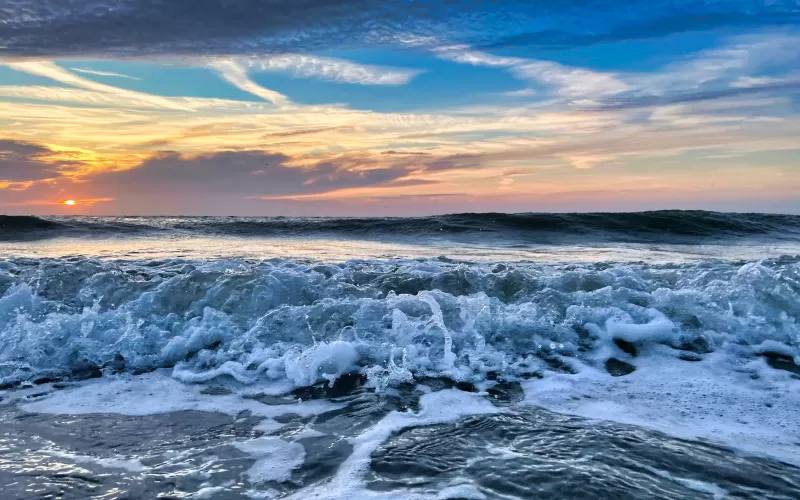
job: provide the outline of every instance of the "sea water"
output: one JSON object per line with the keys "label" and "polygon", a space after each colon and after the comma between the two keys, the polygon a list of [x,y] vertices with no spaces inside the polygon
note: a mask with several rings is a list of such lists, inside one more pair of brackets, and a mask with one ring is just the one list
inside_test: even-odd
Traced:
{"label": "sea water", "polygon": [[794,498],[800,497],[800,217],[668,211],[633,214],[470,214],[413,219],[0,217],[0,468],[2,498]]}

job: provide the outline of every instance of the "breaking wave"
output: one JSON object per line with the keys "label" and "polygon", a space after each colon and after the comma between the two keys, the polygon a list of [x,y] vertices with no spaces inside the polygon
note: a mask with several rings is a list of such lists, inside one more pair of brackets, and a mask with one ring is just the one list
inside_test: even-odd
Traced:
{"label": "breaking wave", "polygon": [[121,372],[140,373],[168,367],[179,381],[200,382],[232,377],[244,384],[267,380],[294,388],[335,380],[346,373],[357,373],[378,390],[423,377],[441,377],[468,384],[496,378],[521,379],[539,376],[546,369],[573,373],[590,366],[620,376],[637,369],[642,353],[655,352],[691,363],[712,353],[723,354],[747,369],[768,364],[796,377],[800,372],[800,261],[788,258],[744,263],[719,262],[661,265],[629,264],[464,264],[442,261],[357,261],[340,264],[307,264],[289,260],[188,262],[182,260],[123,262],[77,259],[13,259],[0,262],[0,382],[6,386],[60,378],[81,378]]}

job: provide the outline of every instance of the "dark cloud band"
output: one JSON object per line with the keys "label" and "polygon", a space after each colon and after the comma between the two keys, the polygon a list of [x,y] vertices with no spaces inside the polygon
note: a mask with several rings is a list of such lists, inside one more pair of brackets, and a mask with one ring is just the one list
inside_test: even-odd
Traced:
{"label": "dark cloud band", "polygon": [[560,0],[467,0],[455,2],[439,0],[202,0],[17,0],[0,2],[0,58],[61,56],[124,57],[163,54],[223,54],[306,51],[336,47],[407,46],[430,43],[464,43],[486,47],[525,45],[537,47],[563,47],[693,30],[736,25],[795,24],[800,22],[800,8],[794,0],[743,0],[727,2],[710,2],[702,0],[607,0],[568,2]]}
{"label": "dark cloud band", "polygon": [[[457,159],[420,158],[415,155],[398,155],[390,160],[364,155],[345,155],[304,166],[290,166],[295,161],[286,155],[257,151],[222,151],[198,156],[190,156],[172,152],[158,152],[133,169],[84,174],[81,179],[86,182],[83,186],[94,196],[108,196],[119,199],[134,198],[169,198],[180,192],[190,198],[214,197],[222,199],[234,199],[322,194],[343,189],[384,186],[389,187],[410,186],[435,183],[414,176],[422,173],[473,167]],[[0,140],[0,182],[28,182],[49,179],[72,182],[64,173],[74,171],[80,166],[79,162],[60,159],[52,149],[40,144],[10,140]]]}
{"label": "dark cloud band", "polygon": [[0,139],[0,183],[13,182],[25,182],[41,180],[60,176],[62,168],[72,166],[71,162],[60,161],[53,158],[54,152],[45,146],[29,142],[21,141]]}

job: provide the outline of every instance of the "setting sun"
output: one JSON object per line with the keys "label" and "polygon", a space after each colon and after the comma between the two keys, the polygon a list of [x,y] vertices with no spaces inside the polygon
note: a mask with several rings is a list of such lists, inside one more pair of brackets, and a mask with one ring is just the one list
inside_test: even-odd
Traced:
{"label": "setting sun", "polygon": [[76,205],[76,201],[71,199],[63,202],[66,205],[71,205],[69,206]]}

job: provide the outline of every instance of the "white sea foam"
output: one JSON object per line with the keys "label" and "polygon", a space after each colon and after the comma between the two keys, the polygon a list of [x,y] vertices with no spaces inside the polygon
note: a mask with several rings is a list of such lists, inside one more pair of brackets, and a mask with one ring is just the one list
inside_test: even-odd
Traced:
{"label": "white sea foam", "polygon": [[371,453],[393,433],[409,427],[430,425],[453,422],[466,416],[493,414],[501,411],[481,396],[456,390],[445,390],[423,395],[420,399],[420,409],[419,413],[409,412],[392,412],[366,431],[351,440],[353,450],[349,457],[344,461],[333,478],[321,485],[306,489],[290,497],[300,500],[354,498],[362,499],[383,498],[401,498],[405,499],[424,498],[436,498],[436,495],[430,496],[414,494],[403,495],[396,492],[384,494],[370,491],[363,488],[363,476],[369,468]]}
{"label": "white sea foam", "polygon": [[91,380],[60,391],[54,391],[45,397],[20,405],[25,411],[41,413],[79,415],[77,414],[110,413],[126,415],[148,415],[188,410],[222,413],[235,416],[244,411],[250,411],[254,415],[270,418],[286,414],[315,415],[339,408],[343,405],[322,400],[304,401],[293,404],[269,405],[235,394],[216,395],[202,394],[203,386],[184,384],[162,373],[151,373],[137,376],[123,376]]}
{"label": "white sea foam", "polygon": [[258,424],[253,428],[253,430],[262,432],[266,433],[270,433],[280,429],[285,425],[278,422],[273,419],[264,419]]}
{"label": "white sea foam", "polygon": [[293,432],[287,434],[284,438],[295,440],[323,437],[325,434],[312,428],[309,426],[303,426],[303,427]]}
{"label": "white sea foam", "polygon": [[528,380],[523,384],[526,394],[524,404],[541,406],[559,412],[641,426],[673,436],[690,439],[706,439],[744,453],[776,458],[800,467],[797,445],[800,440],[800,422],[795,415],[800,405],[800,381],[789,377],[787,373],[772,369],[762,362],[740,364],[719,353],[700,362],[690,363],[668,356],[655,355],[637,360],[638,369],[626,377],[616,377],[587,366],[579,374],[547,373],[543,380]]}
{"label": "white sea foam", "polygon": [[275,437],[262,437],[251,440],[233,443],[236,448],[248,454],[256,461],[246,474],[250,483],[259,484],[268,481],[284,482],[290,480],[292,471],[302,465],[305,458],[305,451],[303,446],[297,443],[291,443]]}
{"label": "white sea foam", "polygon": [[468,484],[460,484],[443,488],[436,496],[436,500],[447,500],[455,498],[470,500],[485,500],[487,497],[477,489],[474,485]]}
{"label": "white sea foam", "polygon": [[47,450],[47,453],[52,456],[66,459],[76,463],[84,463],[95,464],[105,468],[116,469],[121,469],[135,473],[142,472],[150,469],[145,466],[137,459],[130,459],[115,457],[99,457],[75,454],[59,450]]}
{"label": "white sea foam", "polygon": [[189,498],[201,500],[212,499],[217,495],[224,492],[227,488],[223,486],[205,486],[200,489],[189,496]]}

